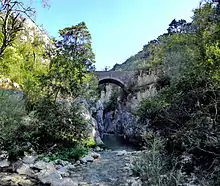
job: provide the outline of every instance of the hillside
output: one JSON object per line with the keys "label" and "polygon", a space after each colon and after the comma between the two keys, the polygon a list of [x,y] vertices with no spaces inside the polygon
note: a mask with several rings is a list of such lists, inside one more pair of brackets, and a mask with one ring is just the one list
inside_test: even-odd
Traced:
{"label": "hillside", "polygon": [[127,71],[136,69],[140,67],[145,63],[147,62],[149,55],[150,54],[147,47],[145,46],[144,45],[143,49],[136,54],[127,59],[126,61],[121,64],[115,64],[111,70],[116,71]]}

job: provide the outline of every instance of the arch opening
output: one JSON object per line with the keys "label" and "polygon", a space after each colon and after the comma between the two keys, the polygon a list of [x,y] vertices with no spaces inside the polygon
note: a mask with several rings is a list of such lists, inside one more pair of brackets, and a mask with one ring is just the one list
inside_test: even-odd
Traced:
{"label": "arch opening", "polygon": [[111,78],[103,78],[105,79],[100,79],[99,81],[99,85],[109,83],[114,84],[122,88],[123,91],[127,94],[128,94],[128,91],[125,85],[123,84],[125,83],[123,83],[119,80]]}

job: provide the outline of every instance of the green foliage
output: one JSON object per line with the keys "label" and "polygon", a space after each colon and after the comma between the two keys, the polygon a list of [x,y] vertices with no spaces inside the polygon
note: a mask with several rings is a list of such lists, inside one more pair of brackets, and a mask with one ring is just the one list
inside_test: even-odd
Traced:
{"label": "green foliage", "polygon": [[70,162],[79,160],[82,157],[86,154],[88,153],[88,149],[85,147],[81,145],[76,145],[76,146],[68,148],[63,148],[59,149],[54,153],[53,154],[44,156],[44,158],[49,158],[49,160],[53,161],[59,159],[66,161],[70,161]]}
{"label": "green foliage", "polygon": [[[220,91],[220,69],[219,71],[220,63],[219,47],[220,39],[219,35],[220,21],[220,4],[213,5],[214,1],[208,1],[203,3],[200,7],[194,11],[193,22],[191,23],[172,21],[169,28],[169,33],[161,36],[154,42],[149,43],[147,47],[151,55],[149,56],[146,68],[157,70],[158,74],[168,78],[171,81],[166,86],[158,87],[158,95],[154,98],[150,100],[144,100],[141,104],[137,112],[141,118],[140,122],[143,124],[149,124],[149,122],[143,122],[150,120],[150,125],[148,127],[158,131],[159,134],[167,139],[165,151],[170,155],[170,162],[180,158],[184,154],[189,154],[192,158],[192,162],[181,166],[179,162],[174,167],[182,171],[189,173],[193,173],[200,178],[205,178],[206,185],[219,185],[219,180],[215,179],[219,176],[219,160],[220,154],[219,147],[220,143],[219,139],[220,127],[219,129]],[[148,174],[150,170],[146,169],[144,174]]]}
{"label": "green foliage", "polygon": [[94,139],[93,138],[89,138],[82,143],[84,143],[86,147],[90,148],[94,148],[96,145],[96,143]]}
{"label": "green foliage", "polygon": [[83,117],[79,112],[80,112],[79,108],[75,105],[71,104],[70,108],[65,104],[60,103],[60,105],[55,105],[49,100],[45,100],[40,104],[39,104],[35,111],[34,118],[29,123],[24,134],[30,135],[30,141],[34,140],[33,143],[39,145],[40,151],[42,146],[44,149],[48,145],[55,144],[55,143],[69,146],[69,145],[78,143],[87,137],[87,124]]}
{"label": "green foliage", "polygon": [[142,118],[146,118],[155,119],[155,118],[158,114],[162,113],[163,110],[167,107],[168,107],[168,103],[167,103],[163,100],[155,99],[151,99],[153,100],[143,100],[140,105],[137,111],[137,115],[138,115]]}
{"label": "green foliage", "polygon": [[113,92],[111,95],[111,96],[108,102],[104,104],[104,110],[105,112],[114,111],[115,110],[117,106],[118,100],[117,101],[119,94],[117,92]]}
{"label": "green foliage", "polygon": [[22,155],[29,149],[33,149],[38,152],[45,153],[52,151],[52,147],[57,145],[61,150],[54,151],[54,157],[64,157],[61,159],[77,159],[87,151],[81,144],[88,146],[93,146],[94,142],[88,139],[87,135],[87,123],[81,114],[81,110],[75,104],[65,104],[63,97],[68,98],[72,100],[79,96],[97,99],[96,92],[98,86],[97,79],[90,71],[94,70],[94,55],[91,48],[91,36],[84,22],[77,25],[59,31],[61,39],[53,42],[41,35],[40,30],[37,30],[33,24],[33,28],[26,27],[24,20],[19,16],[23,14],[27,15],[32,12],[31,8],[25,9],[25,5],[19,1],[13,2],[7,0],[0,3],[2,6],[2,11],[0,23],[0,77],[6,77],[19,84],[24,95],[24,100],[18,100],[13,91],[7,90],[0,92],[0,133],[1,139],[0,144],[2,149],[9,151],[10,159],[15,159]]}
{"label": "green foliage", "polygon": [[0,113],[0,124],[1,148],[4,148],[4,142],[10,140],[14,137],[14,132],[20,125],[22,118],[26,113],[24,107],[24,102],[22,99],[22,95],[20,99],[19,96],[14,93],[15,92],[5,90],[1,90],[0,93],[0,106],[1,104]]}
{"label": "green foliage", "polygon": [[132,170],[135,175],[141,177],[142,180],[144,184],[149,185],[155,185],[162,186],[166,185],[173,186],[179,185],[185,183],[184,177],[185,177],[181,172],[180,170],[175,170],[174,168],[170,170],[169,171],[168,164],[168,163],[164,155],[164,148],[165,140],[152,132],[148,132],[143,136],[145,140],[148,145],[147,150],[141,151],[139,155],[132,160],[131,167]]}
{"label": "green foliage", "polygon": [[[60,148],[67,148],[74,147],[74,149],[77,144],[81,144],[87,137],[87,124],[79,113],[79,110],[74,104],[69,107],[66,105],[55,105],[49,100],[45,100],[40,104],[39,104],[36,110],[32,112],[27,116],[22,115],[23,117],[21,118],[16,115],[15,114],[16,118],[11,117],[10,123],[7,118],[1,118],[1,126],[4,128],[0,131],[5,132],[2,134],[3,144],[3,149],[10,152],[10,158],[15,159],[25,151],[31,148],[40,153],[49,153],[52,149],[50,148],[56,144]],[[76,149],[76,153],[75,158],[77,155],[77,150],[80,155],[81,151]],[[13,116],[11,112],[7,113]],[[3,112],[7,111],[5,108]],[[16,114],[19,112],[14,112]]]}
{"label": "green foliage", "polygon": [[[4,76],[9,78],[20,85],[22,89],[26,94],[28,98],[28,102],[30,106],[33,105],[39,101],[44,93],[42,90],[41,85],[40,77],[48,72],[48,67],[47,63],[43,63],[44,59],[45,51],[45,45],[41,37],[32,30],[35,35],[31,38],[29,35],[29,33],[25,32],[20,33],[14,41],[12,46],[6,48],[4,53],[4,57],[0,59],[0,74]],[[26,37],[26,40],[21,41],[20,37]]]}
{"label": "green foliage", "polygon": [[56,40],[57,54],[52,60],[50,64],[50,69],[48,74],[43,78],[44,84],[48,91],[50,95],[53,95],[55,101],[59,94],[64,95],[75,97],[79,96],[85,89],[87,86],[87,84],[91,78],[89,71],[94,69],[93,62],[94,64],[94,55],[91,48],[91,37],[89,32],[84,22],[82,22],[75,26],[65,28],[59,32],[61,39],[57,41]]}
{"label": "green foliage", "polygon": [[[25,106],[25,102],[23,99],[23,93],[20,91],[16,92],[9,90],[0,90],[0,106],[1,104],[0,113],[0,150],[8,150],[10,156],[9,159],[15,160],[18,156],[22,156],[24,151],[26,147],[22,142],[18,145],[16,144],[19,137],[17,132],[22,125],[23,118],[24,118],[27,113],[26,114]],[[22,136],[22,131],[20,131]]]}

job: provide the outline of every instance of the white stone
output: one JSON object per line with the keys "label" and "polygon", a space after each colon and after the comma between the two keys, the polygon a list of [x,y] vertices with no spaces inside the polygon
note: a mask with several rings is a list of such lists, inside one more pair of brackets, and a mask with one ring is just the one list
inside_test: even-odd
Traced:
{"label": "white stone", "polygon": [[57,182],[52,183],[51,185],[54,186],[78,186],[78,182],[76,182],[69,178],[64,178],[62,179]]}
{"label": "white stone", "polygon": [[7,151],[1,151],[0,154],[0,160],[3,160],[8,158],[8,154]]}
{"label": "white stone", "polygon": [[59,171],[48,170],[50,171],[46,170],[42,170],[37,176],[40,181],[44,184],[49,184],[54,185],[54,183],[59,182],[61,182],[59,181],[63,178],[62,177],[58,172]]}
{"label": "white stone", "polygon": [[82,163],[93,162],[94,160],[94,158],[90,155],[86,155],[86,156],[80,159],[80,160]]}
{"label": "white stone", "polygon": [[0,167],[2,168],[7,167],[11,164],[10,163],[7,159],[3,159],[5,160],[0,161]]}
{"label": "white stone", "polygon": [[22,161],[24,162],[22,163],[29,164],[34,164],[37,158],[36,156],[25,156]]}
{"label": "white stone", "polygon": [[102,150],[98,145],[97,148],[96,146],[94,150],[98,152],[102,151]]}
{"label": "white stone", "polygon": [[69,171],[68,173],[68,168],[66,167],[61,167],[61,168],[57,170],[59,174],[63,177],[67,177],[70,176]]}
{"label": "white stone", "polygon": [[70,162],[66,161],[60,159],[58,159],[53,162],[57,165],[60,165],[65,166],[69,164],[69,163]]}
{"label": "white stone", "polygon": [[79,160],[75,162],[76,165],[80,165],[80,161]]}
{"label": "white stone", "polygon": [[123,151],[118,151],[116,155],[118,156],[122,156],[126,154],[127,153],[126,150],[121,150]]}
{"label": "white stone", "polygon": [[25,164],[24,163],[21,167],[16,170],[18,174],[22,175],[26,175],[30,176],[33,175],[33,171],[30,167],[29,165]]}
{"label": "white stone", "polygon": [[36,169],[42,170],[45,169],[49,170],[52,169],[52,170],[55,169],[54,165],[51,163],[47,163],[41,160],[35,163],[35,164],[31,166],[31,168]]}

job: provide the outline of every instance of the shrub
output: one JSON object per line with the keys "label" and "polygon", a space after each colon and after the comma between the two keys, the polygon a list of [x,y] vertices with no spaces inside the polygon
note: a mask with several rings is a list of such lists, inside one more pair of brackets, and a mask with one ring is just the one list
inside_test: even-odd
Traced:
{"label": "shrub", "polygon": [[83,118],[79,112],[80,112],[79,108],[72,103],[69,109],[67,105],[59,104],[61,105],[54,104],[48,99],[39,104],[36,110],[34,115],[35,119],[31,120],[29,124],[26,127],[27,130],[26,133],[30,134],[31,139],[28,139],[34,143],[34,144],[38,144],[38,150],[46,150],[43,148],[47,148],[48,145],[59,144],[63,146],[71,146],[82,141],[87,138],[87,122]]}
{"label": "shrub", "polygon": [[163,141],[159,138],[153,137],[153,139],[151,135],[151,137],[153,141],[152,142],[148,142],[149,146],[149,150],[147,151],[143,151],[138,157],[133,160],[132,165],[132,169],[135,175],[139,176],[145,181],[147,181],[152,184],[155,185],[159,184],[161,182],[160,179],[160,175],[163,168],[164,162],[163,164],[162,158],[160,153],[161,147],[162,149]]}
{"label": "shrub", "polygon": [[63,148],[59,149],[54,153],[48,156],[45,156],[49,158],[49,160],[53,161],[57,159],[60,159],[66,161],[76,161],[78,160],[83,156],[88,153],[88,149],[82,145],[78,144],[73,147],[69,148]]}
{"label": "shrub", "polygon": [[96,145],[96,143],[94,139],[90,137],[84,141],[85,146],[91,148],[95,147]]}
{"label": "shrub", "polygon": [[[79,113],[81,111],[73,104],[69,106],[62,104],[55,104],[50,101],[50,99],[46,99],[39,104],[35,111],[30,112],[29,114],[21,118],[20,116],[11,122],[12,124],[13,130],[8,128],[5,132],[4,146],[6,150],[10,152],[10,158],[15,159],[19,156],[23,154],[23,151],[26,151],[31,148],[40,153],[49,153],[52,151],[56,153],[52,148],[55,144],[58,148],[71,148],[83,142],[87,137],[87,123]],[[3,123],[7,124],[6,121]],[[77,155],[74,156],[76,159]],[[9,116],[11,117],[11,112]]]}
{"label": "shrub", "polygon": [[0,90],[0,137],[1,137],[0,146],[2,148],[7,147],[6,142],[9,143],[11,143],[15,137],[18,137],[15,135],[15,131],[20,127],[22,119],[22,117],[26,114],[24,104],[24,100],[19,96],[15,94],[15,92],[8,90]]}
{"label": "shrub", "polygon": [[151,100],[143,100],[140,105],[136,112],[139,117],[140,115],[141,119],[149,118],[147,119],[155,119],[156,116],[163,112],[166,107],[167,109],[168,104],[168,102],[167,104],[164,100],[157,98],[155,98]]}
{"label": "shrub", "polygon": [[153,185],[162,186],[166,185],[173,186],[180,185],[180,183],[186,183],[186,176],[182,173],[181,169],[177,170],[175,166],[169,166],[167,157],[165,156],[164,149],[165,140],[161,137],[158,136],[151,132],[149,132],[145,134],[145,140],[147,141],[148,145],[148,146],[147,150],[146,150],[139,152],[138,156],[133,158],[132,162],[131,163],[131,168],[134,174],[134,175],[139,176],[145,185]]}

